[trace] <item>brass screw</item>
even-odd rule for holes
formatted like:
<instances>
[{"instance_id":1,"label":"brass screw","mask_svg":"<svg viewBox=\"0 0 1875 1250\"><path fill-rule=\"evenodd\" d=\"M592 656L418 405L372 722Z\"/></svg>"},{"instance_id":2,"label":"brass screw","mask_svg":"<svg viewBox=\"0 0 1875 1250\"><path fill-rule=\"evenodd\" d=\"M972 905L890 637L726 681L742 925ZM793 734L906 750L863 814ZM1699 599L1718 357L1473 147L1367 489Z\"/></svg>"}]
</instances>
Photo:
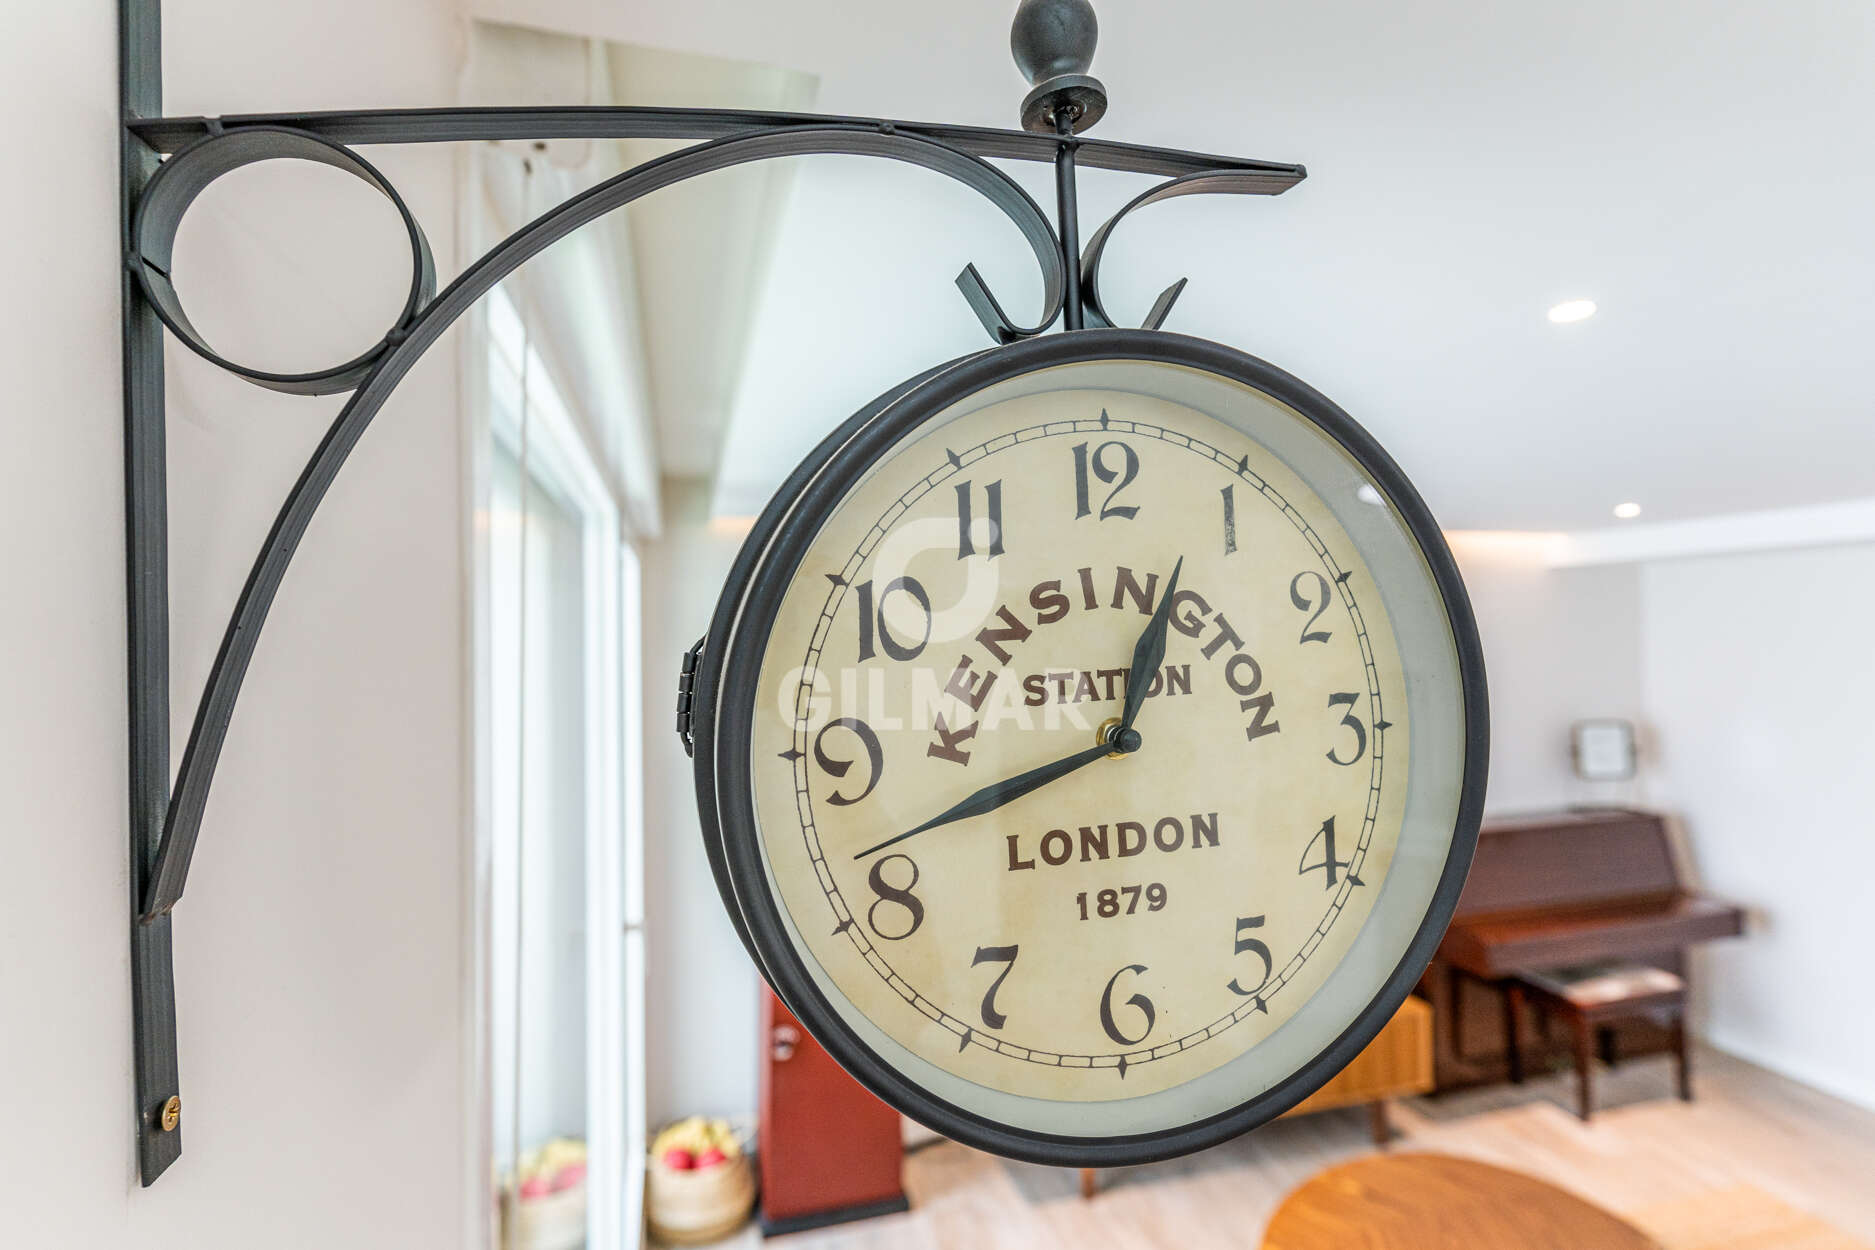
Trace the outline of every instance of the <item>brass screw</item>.
<instances>
[{"instance_id":1,"label":"brass screw","mask_svg":"<svg viewBox=\"0 0 1875 1250\"><path fill-rule=\"evenodd\" d=\"M181 1106L180 1096L171 1096L162 1106L159 1118L159 1125L162 1131L167 1132L176 1130L180 1124Z\"/></svg>"}]
</instances>

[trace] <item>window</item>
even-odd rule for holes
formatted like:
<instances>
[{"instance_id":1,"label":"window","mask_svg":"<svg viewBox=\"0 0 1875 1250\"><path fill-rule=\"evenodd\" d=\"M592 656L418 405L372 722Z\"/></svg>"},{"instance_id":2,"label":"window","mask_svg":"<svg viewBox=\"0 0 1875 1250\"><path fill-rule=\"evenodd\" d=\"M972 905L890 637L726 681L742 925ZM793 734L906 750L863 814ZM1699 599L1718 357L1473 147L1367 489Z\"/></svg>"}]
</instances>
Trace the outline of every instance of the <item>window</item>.
<instances>
[{"instance_id":1,"label":"window","mask_svg":"<svg viewBox=\"0 0 1875 1250\"><path fill-rule=\"evenodd\" d=\"M615 1250L637 1237L642 1149L642 938L636 901L641 838L637 816L638 743L627 740L625 708L636 704L637 560L620 535L619 508L513 303L499 289L486 300L486 392L490 435L481 701L487 840L481 914L488 1135L501 1212L493 1244L513 1245L516 1221L575 1221L582 1185L586 1247ZM569 1142L585 1145L583 1180L577 1151ZM517 1175L533 1182L519 1195Z\"/></svg>"}]
</instances>

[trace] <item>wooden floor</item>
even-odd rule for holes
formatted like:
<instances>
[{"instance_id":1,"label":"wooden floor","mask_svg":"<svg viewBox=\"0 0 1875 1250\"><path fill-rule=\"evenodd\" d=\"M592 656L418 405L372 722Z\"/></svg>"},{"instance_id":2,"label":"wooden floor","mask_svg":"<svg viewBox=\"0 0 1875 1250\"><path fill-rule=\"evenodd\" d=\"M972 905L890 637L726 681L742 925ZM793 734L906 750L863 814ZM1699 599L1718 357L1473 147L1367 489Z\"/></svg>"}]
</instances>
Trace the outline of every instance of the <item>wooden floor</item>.
<instances>
[{"instance_id":1,"label":"wooden floor","mask_svg":"<svg viewBox=\"0 0 1875 1250\"><path fill-rule=\"evenodd\" d=\"M1875 1116L1713 1051L1700 1053L1695 1066L1698 1101L1687 1105L1665 1097L1672 1075L1665 1060L1634 1061L1600 1077L1603 1112L1585 1126L1568 1109L1573 1092L1566 1076L1542 1077L1523 1086L1411 1101L1397 1108L1398 1148L1447 1152L1517 1169L1559 1185L1638 1224L1672 1250L1868 1250L1875 1247ZM1371 1151L1365 1114L1357 1110L1279 1121L1232 1143L1186 1160L1102 1174L1102 1190L1091 1202L1080 1199L1075 1172L1005 1162L946 1141L917 1151L906 1162L910 1213L769 1240L772 1250L994 1250L1071 1245L1075 1250L1255 1248L1272 1211L1287 1193L1330 1164ZM748 1248L763 1244L752 1226L728 1244Z\"/></svg>"}]
</instances>

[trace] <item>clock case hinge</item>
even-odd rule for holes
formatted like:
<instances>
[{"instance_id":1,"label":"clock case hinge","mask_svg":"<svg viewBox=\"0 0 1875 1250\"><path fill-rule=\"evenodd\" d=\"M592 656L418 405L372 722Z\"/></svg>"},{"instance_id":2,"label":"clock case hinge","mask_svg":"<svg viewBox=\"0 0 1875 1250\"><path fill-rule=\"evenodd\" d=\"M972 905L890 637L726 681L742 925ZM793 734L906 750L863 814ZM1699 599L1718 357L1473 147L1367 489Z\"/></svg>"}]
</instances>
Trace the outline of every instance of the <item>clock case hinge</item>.
<instances>
[{"instance_id":1,"label":"clock case hinge","mask_svg":"<svg viewBox=\"0 0 1875 1250\"><path fill-rule=\"evenodd\" d=\"M707 640L707 634L698 639L683 657L679 676L676 709L676 731L687 757L694 756L694 743L692 735L695 684L701 653Z\"/></svg>"}]
</instances>

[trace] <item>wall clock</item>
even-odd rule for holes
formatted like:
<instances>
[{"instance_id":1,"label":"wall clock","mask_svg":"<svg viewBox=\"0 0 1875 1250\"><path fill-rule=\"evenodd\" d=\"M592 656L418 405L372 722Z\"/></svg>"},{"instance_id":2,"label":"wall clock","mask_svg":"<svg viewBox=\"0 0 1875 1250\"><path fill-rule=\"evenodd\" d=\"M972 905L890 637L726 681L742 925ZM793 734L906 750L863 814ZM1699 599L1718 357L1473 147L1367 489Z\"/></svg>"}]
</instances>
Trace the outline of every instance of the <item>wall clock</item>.
<instances>
[{"instance_id":1,"label":"wall clock","mask_svg":"<svg viewBox=\"0 0 1875 1250\"><path fill-rule=\"evenodd\" d=\"M1249 355L1169 332L1097 329L1026 341L933 369L855 415L797 468L749 535L694 662L695 773L702 819L719 888L749 950L786 1004L849 1071L895 1107L953 1138L1016 1158L1070 1166L1135 1164L1208 1146L1279 1115L1337 1071L1379 1030L1420 975L1450 917L1474 847L1486 768L1486 688L1474 622L1448 547L1407 478L1353 420L1304 383Z\"/></svg>"},{"instance_id":2,"label":"wall clock","mask_svg":"<svg viewBox=\"0 0 1875 1250\"><path fill-rule=\"evenodd\" d=\"M1571 727L1571 754L1576 774L1584 780L1599 781L1631 780L1636 774L1636 746L1632 722L1618 719L1597 719L1577 722Z\"/></svg>"}]
</instances>

